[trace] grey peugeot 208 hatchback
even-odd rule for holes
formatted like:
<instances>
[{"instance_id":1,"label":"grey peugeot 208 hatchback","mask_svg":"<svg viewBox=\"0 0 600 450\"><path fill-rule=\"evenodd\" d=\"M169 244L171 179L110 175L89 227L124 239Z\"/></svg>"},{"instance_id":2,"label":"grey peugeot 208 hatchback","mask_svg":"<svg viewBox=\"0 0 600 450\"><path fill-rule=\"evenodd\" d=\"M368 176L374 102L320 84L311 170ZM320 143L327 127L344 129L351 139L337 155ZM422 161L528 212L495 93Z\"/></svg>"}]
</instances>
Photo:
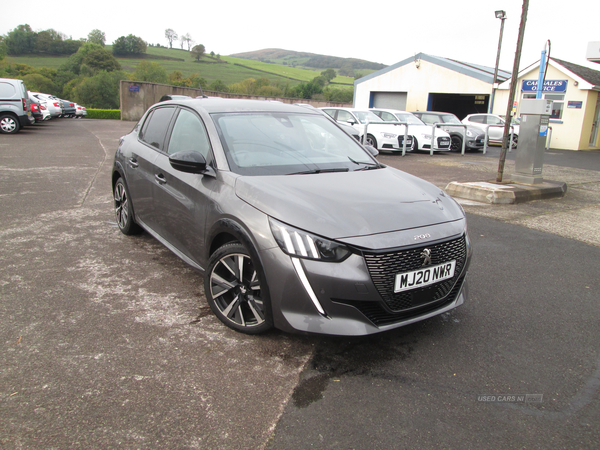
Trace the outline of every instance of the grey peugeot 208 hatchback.
<instances>
[{"instance_id":1,"label":"grey peugeot 208 hatchback","mask_svg":"<svg viewBox=\"0 0 600 450\"><path fill-rule=\"evenodd\" d=\"M245 333L261 333L273 327L286 331L299 331L338 335L364 335L384 331L441 314L463 303L467 297L466 275L472 253L463 209L441 189L423 180L379 163L373 156L378 151L363 146L318 111L278 102L211 98L173 100L155 104L148 109L131 133L121 138L115 157L112 180L116 218L120 230L128 236L144 229L189 264L203 273L206 298L213 312L225 325Z\"/></svg>"}]
</instances>

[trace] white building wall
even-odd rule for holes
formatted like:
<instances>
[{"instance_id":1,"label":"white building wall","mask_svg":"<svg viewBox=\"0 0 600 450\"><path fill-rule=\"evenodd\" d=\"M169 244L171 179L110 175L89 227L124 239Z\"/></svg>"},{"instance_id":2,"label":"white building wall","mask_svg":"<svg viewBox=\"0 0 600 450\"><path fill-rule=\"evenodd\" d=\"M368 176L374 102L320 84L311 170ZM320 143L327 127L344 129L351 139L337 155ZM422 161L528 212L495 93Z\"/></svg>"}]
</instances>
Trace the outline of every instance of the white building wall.
<instances>
[{"instance_id":1,"label":"white building wall","mask_svg":"<svg viewBox=\"0 0 600 450\"><path fill-rule=\"evenodd\" d=\"M365 109L369 107L370 92L408 92L406 110L413 111L426 111L430 93L477 94L491 94L491 88L490 84L443 67L423 60L419 60L419 68L414 61L383 74L355 85L355 91L354 108Z\"/></svg>"},{"instance_id":2,"label":"white building wall","mask_svg":"<svg viewBox=\"0 0 600 450\"><path fill-rule=\"evenodd\" d=\"M561 70L549 64L546 80L568 80L567 90L565 95L562 118L558 120L551 119L550 126L552 128L551 147L555 148L573 150L588 149L590 131L585 135L587 127L583 127L587 108L587 104L591 86L583 80L573 78ZM493 114L506 114L507 103L510 86L505 82L496 93ZM539 65L530 71L521 75L518 81L515 97L517 102L516 117L520 117L520 104L523 97L521 90L522 80L538 80ZM568 101L582 101L582 108L568 108Z\"/></svg>"}]
</instances>

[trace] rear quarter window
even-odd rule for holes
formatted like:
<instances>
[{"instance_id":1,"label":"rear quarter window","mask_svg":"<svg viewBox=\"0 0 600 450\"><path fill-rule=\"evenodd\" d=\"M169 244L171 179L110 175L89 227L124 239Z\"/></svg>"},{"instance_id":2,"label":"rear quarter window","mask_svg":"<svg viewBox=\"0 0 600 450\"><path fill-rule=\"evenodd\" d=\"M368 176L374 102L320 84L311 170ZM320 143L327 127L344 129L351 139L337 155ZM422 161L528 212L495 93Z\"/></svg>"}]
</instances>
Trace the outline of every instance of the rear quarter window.
<instances>
[{"instance_id":1,"label":"rear quarter window","mask_svg":"<svg viewBox=\"0 0 600 450\"><path fill-rule=\"evenodd\" d=\"M171 121L174 111L174 107L163 107L155 109L149 114L142 127L140 134L140 140L160 150L164 151L165 147L165 137Z\"/></svg>"}]
</instances>

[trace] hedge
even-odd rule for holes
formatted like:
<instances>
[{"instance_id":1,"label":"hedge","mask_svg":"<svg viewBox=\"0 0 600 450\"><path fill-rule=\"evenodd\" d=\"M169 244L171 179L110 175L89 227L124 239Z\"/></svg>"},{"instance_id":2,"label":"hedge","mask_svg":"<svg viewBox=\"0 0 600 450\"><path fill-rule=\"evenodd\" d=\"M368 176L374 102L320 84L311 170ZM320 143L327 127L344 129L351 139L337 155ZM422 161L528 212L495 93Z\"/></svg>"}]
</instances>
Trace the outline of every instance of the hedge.
<instances>
[{"instance_id":1,"label":"hedge","mask_svg":"<svg viewBox=\"0 0 600 450\"><path fill-rule=\"evenodd\" d=\"M120 110L98 109L93 109L87 108L87 114L86 118L91 119L113 119L120 120L121 116Z\"/></svg>"}]
</instances>

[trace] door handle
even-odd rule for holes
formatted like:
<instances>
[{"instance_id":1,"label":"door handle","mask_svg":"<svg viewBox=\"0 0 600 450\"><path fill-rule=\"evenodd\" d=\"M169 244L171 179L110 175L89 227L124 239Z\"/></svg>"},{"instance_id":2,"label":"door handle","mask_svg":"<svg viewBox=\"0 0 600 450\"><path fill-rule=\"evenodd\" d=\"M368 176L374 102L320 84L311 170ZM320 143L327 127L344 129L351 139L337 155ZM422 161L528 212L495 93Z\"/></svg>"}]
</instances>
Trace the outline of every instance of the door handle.
<instances>
[{"instance_id":1,"label":"door handle","mask_svg":"<svg viewBox=\"0 0 600 450\"><path fill-rule=\"evenodd\" d=\"M132 157L133 158L130 158L128 162L129 162L130 166L134 168L137 168L139 165L136 159Z\"/></svg>"},{"instance_id":2,"label":"door handle","mask_svg":"<svg viewBox=\"0 0 600 450\"><path fill-rule=\"evenodd\" d=\"M155 178L158 183L161 184L166 184L167 182L167 181L162 173L160 174L155 174Z\"/></svg>"}]
</instances>

